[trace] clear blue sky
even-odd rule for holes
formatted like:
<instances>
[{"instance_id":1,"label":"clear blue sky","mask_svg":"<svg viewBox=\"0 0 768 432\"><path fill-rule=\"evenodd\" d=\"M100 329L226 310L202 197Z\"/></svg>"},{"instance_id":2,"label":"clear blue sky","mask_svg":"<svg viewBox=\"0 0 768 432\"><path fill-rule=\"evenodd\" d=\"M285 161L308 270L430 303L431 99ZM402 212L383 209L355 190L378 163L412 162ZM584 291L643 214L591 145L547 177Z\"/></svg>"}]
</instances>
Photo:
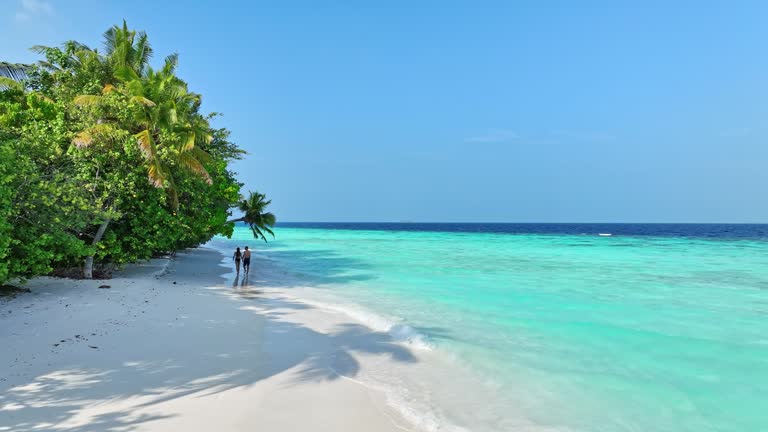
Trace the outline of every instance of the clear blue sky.
<instances>
[{"instance_id":1,"label":"clear blue sky","mask_svg":"<svg viewBox=\"0 0 768 432\"><path fill-rule=\"evenodd\" d=\"M180 75L204 96L204 109L225 113L216 125L230 128L234 140L251 153L235 167L247 188L267 192L281 221L503 221L768 222L768 2L758 1L603 2L450 2L347 2L169 1L3 0L0 15L0 59L31 62L37 58L26 49L35 44L55 45L72 38L99 47L102 31L126 17L130 26L148 31L159 61L173 50L180 54Z\"/></svg>"}]
</instances>

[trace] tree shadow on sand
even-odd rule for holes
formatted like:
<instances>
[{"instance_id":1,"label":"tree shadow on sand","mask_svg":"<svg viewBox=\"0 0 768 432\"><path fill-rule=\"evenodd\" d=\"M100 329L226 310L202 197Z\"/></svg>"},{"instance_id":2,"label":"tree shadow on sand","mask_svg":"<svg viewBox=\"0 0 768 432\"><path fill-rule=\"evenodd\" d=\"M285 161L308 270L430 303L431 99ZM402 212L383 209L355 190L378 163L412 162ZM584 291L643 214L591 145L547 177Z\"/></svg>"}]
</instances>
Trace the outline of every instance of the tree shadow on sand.
<instances>
[{"instance_id":1,"label":"tree shadow on sand","mask_svg":"<svg viewBox=\"0 0 768 432\"><path fill-rule=\"evenodd\" d=\"M188 318L181 324L169 316L167 322L157 322L151 338L126 328L113 346L103 348L106 352L87 351L79 362L64 366L53 364L29 382L11 387L0 381L0 431L26 432L56 430L69 432L130 431L142 424L169 418L172 414L148 414L142 410L186 396L202 397L250 385L290 370L298 382L330 380L356 376L362 368L355 355L384 356L398 363L414 363L418 360L407 346L395 342L389 334L372 330L362 325L349 323L321 332L285 318L290 314L311 309L310 305L285 299L264 299L256 292L235 293L232 287L234 275L226 277L228 270L218 266L216 275L204 274L205 262L219 259L217 252L201 249L185 253L182 259L193 262L191 268L201 269L187 273L171 272L158 277L160 283L183 285L177 289L190 289L194 295L180 296L180 301L204 302L205 308L196 303L199 314ZM313 253L309 260L324 260L322 267L340 270L346 263L337 258ZM203 276L221 281L215 286L200 289L199 280ZM229 301L213 300L209 296L228 296ZM319 277L338 282L334 275L329 273ZM186 288L184 283L196 282L198 287ZM253 272L249 277L253 285L255 278ZM235 332L239 337L227 337Z\"/></svg>"}]
</instances>

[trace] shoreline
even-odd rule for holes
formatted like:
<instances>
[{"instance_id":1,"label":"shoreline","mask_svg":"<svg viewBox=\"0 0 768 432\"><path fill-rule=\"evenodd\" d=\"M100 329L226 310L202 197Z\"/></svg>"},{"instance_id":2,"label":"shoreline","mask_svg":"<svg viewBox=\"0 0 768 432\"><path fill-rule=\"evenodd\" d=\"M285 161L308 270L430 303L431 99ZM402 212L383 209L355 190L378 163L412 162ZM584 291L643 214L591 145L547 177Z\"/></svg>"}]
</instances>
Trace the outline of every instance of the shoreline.
<instances>
[{"instance_id":1,"label":"shoreline","mask_svg":"<svg viewBox=\"0 0 768 432\"><path fill-rule=\"evenodd\" d=\"M241 277L233 280L233 269L221 265L225 257L215 249L203 247L179 253L175 259L160 259L128 267L110 280L79 280L36 278L25 285L33 292L0 302L0 335L6 348L0 354L0 430L21 432L45 429L72 431L122 430L139 431L181 430L200 431L211 430L236 431L260 428L267 430L352 430L383 431L422 430L389 403L387 394L357 378L371 373L371 368L403 368L420 361L413 351L384 332L376 331L339 312L319 309L303 302L293 301L258 283L259 267L253 266L249 282ZM105 283L110 289L97 288Z\"/></svg>"}]
</instances>

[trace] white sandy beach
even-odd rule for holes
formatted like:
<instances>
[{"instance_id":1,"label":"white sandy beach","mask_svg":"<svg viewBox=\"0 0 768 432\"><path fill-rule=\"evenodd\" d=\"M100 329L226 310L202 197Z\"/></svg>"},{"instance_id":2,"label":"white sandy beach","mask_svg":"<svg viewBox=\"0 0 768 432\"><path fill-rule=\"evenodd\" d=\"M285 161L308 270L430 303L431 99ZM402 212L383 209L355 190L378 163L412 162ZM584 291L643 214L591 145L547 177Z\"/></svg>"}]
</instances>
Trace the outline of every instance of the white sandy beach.
<instances>
[{"instance_id":1,"label":"white sandy beach","mask_svg":"<svg viewBox=\"0 0 768 432\"><path fill-rule=\"evenodd\" d=\"M219 251L202 248L181 253L173 260L154 260L148 264L131 266L108 281L85 281L39 278L26 284L33 292L0 303L0 431L220 431L389 431L418 430L385 402L385 395L355 379L372 362L385 369L390 364L402 367L418 363L417 355L406 345L393 341L387 333L374 331L343 314L316 308L283 295L280 289L265 290L258 283L258 266L252 269L251 281L238 280L234 287L230 268L221 267Z\"/></svg>"}]
</instances>

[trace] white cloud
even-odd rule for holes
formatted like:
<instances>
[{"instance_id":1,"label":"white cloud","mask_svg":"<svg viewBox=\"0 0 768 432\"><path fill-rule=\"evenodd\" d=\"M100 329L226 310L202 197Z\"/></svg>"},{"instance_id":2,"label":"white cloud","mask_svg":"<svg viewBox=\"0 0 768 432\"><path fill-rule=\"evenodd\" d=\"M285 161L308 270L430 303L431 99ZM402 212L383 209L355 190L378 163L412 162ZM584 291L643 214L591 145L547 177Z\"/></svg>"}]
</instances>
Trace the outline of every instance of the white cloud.
<instances>
[{"instance_id":1,"label":"white cloud","mask_svg":"<svg viewBox=\"0 0 768 432\"><path fill-rule=\"evenodd\" d=\"M515 140L519 138L519 135L515 132L510 130L500 129L490 129L484 133L477 136L471 137L464 140L469 143L495 143L510 142Z\"/></svg>"},{"instance_id":2,"label":"white cloud","mask_svg":"<svg viewBox=\"0 0 768 432\"><path fill-rule=\"evenodd\" d=\"M54 14L54 9L52 3L41 0L21 0L21 6L20 10L16 12L15 17L17 21L26 21L36 15L45 15L50 16Z\"/></svg>"},{"instance_id":3,"label":"white cloud","mask_svg":"<svg viewBox=\"0 0 768 432\"><path fill-rule=\"evenodd\" d=\"M585 131L563 130L555 130L550 133L555 136L581 141L607 142L613 141L617 138L609 133L601 131Z\"/></svg>"}]
</instances>

